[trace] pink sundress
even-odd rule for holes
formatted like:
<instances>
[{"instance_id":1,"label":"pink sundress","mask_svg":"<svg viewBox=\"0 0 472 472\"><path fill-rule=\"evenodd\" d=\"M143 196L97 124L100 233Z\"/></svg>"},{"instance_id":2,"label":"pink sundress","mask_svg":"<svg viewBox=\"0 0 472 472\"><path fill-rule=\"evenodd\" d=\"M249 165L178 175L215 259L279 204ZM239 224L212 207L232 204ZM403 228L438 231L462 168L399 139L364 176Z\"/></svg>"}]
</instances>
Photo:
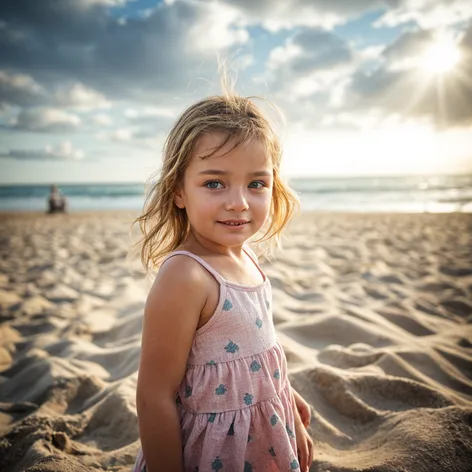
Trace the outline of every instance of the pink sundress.
<instances>
[{"instance_id":1,"label":"pink sundress","mask_svg":"<svg viewBox=\"0 0 472 472\"><path fill-rule=\"evenodd\" d=\"M299 471L291 396L291 389L287 373L287 364L284 352L277 340L271 312L272 297L270 281L252 256L249 249L244 249L264 277L264 282L255 286L242 285L225 280L220 274L201 258L187 251L176 251L168 255L166 259L179 254L194 258L219 281L220 295L218 306L210 320L196 331L188 361L185 375L176 397L182 435L184 472L242 472ZM141 449L137 457L133 472L146 472L146 467Z\"/></svg>"}]
</instances>

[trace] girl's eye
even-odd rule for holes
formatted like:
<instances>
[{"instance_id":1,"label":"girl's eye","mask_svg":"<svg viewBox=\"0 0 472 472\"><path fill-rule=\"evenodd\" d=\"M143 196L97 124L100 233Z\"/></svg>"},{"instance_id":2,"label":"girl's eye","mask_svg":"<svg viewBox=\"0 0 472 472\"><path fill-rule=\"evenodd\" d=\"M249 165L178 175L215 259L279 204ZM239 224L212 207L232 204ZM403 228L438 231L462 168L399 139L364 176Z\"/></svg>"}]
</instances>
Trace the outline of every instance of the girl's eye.
<instances>
[{"instance_id":1,"label":"girl's eye","mask_svg":"<svg viewBox=\"0 0 472 472\"><path fill-rule=\"evenodd\" d=\"M264 187L266 185L261 181L255 181L250 183L249 187L252 188L260 189ZM256 186L253 186L254 185Z\"/></svg>"},{"instance_id":2,"label":"girl's eye","mask_svg":"<svg viewBox=\"0 0 472 472\"><path fill-rule=\"evenodd\" d=\"M204 184L205 187L213 189L217 189L219 184L220 186L221 184L221 183L217 181L209 181Z\"/></svg>"},{"instance_id":3,"label":"girl's eye","mask_svg":"<svg viewBox=\"0 0 472 472\"><path fill-rule=\"evenodd\" d=\"M218 181L209 181L204 184L205 187L212 189L216 189L223 188L218 186L222 186L222 183ZM264 182L260 181L254 181L249 184L249 188L260 189L264 187L266 187L265 186Z\"/></svg>"}]
</instances>

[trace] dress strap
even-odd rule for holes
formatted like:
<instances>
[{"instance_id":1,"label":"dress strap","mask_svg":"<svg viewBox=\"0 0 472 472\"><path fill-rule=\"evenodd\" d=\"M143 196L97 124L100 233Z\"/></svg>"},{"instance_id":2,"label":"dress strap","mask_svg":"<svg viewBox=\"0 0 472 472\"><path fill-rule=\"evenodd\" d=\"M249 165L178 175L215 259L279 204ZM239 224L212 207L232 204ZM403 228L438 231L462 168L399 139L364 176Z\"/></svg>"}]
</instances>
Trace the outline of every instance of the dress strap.
<instances>
[{"instance_id":1,"label":"dress strap","mask_svg":"<svg viewBox=\"0 0 472 472\"><path fill-rule=\"evenodd\" d=\"M192 258L201 264L207 271L211 273L214 277L220 284L224 284L225 281L221 275L209 264L200 257L188 251L182 250L178 250L180 251L175 251L166 256L162 263L162 264L167 260L172 257L176 255L185 255Z\"/></svg>"},{"instance_id":2,"label":"dress strap","mask_svg":"<svg viewBox=\"0 0 472 472\"><path fill-rule=\"evenodd\" d=\"M257 266L257 257L255 253L252 249L251 247L246 244L244 244L242 248L246 253L253 261Z\"/></svg>"},{"instance_id":3,"label":"dress strap","mask_svg":"<svg viewBox=\"0 0 472 472\"><path fill-rule=\"evenodd\" d=\"M254 251L247 245L243 245L242 249L244 250L244 251L252 261L261 274L264 280L265 281L267 277L263 270L261 268L257 260L257 257Z\"/></svg>"}]
</instances>

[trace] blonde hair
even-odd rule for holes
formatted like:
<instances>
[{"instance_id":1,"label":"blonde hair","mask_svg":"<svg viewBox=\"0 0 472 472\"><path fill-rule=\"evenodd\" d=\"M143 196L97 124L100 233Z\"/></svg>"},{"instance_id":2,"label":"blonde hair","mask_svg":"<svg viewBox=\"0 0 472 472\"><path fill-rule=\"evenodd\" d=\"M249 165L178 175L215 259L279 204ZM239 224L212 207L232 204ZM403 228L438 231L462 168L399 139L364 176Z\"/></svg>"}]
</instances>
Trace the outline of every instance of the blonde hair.
<instances>
[{"instance_id":1,"label":"blonde hair","mask_svg":"<svg viewBox=\"0 0 472 472\"><path fill-rule=\"evenodd\" d=\"M281 247L281 233L299 205L298 197L280 177L281 145L269 122L251 100L252 97L245 98L233 93L227 93L221 96L211 96L192 105L180 116L168 135L164 146L162 167L157 176L157 181L153 182L156 175L151 176L147 183L148 190L142 214L133 222L133 226L138 222L143 236L136 246L140 250L141 262L146 271L158 266L166 255L181 246L189 234L190 226L185 209L178 208L174 201L174 193L181 182L198 140L203 134L220 131L227 134L220 147L204 158L210 157L229 143L234 144L228 152L239 145L255 138L261 140L272 158L273 168L273 192L267 227L264 234L253 242L260 243L267 242L269 251ZM275 109L275 105L263 99Z\"/></svg>"}]
</instances>

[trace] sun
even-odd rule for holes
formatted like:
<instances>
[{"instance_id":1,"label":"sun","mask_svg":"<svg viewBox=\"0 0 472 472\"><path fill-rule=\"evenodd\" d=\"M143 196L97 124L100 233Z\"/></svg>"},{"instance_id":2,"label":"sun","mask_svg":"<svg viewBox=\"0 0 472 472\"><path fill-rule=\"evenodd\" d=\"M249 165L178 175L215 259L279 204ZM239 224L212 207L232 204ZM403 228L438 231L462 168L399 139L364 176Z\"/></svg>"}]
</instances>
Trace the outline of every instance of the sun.
<instances>
[{"instance_id":1,"label":"sun","mask_svg":"<svg viewBox=\"0 0 472 472\"><path fill-rule=\"evenodd\" d=\"M442 38L437 40L428 47L421 59L421 68L427 73L435 75L440 75L449 73L454 70L460 59L460 50L452 39Z\"/></svg>"}]
</instances>

